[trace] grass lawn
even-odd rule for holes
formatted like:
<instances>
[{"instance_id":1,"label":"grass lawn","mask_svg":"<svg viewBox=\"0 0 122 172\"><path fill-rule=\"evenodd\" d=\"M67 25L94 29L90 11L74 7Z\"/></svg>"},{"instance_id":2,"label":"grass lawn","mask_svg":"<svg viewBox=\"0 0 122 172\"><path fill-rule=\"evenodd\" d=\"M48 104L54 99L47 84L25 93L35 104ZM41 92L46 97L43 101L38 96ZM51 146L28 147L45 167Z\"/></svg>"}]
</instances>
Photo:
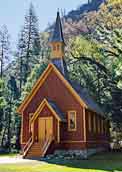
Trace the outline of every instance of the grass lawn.
<instances>
[{"instance_id":1,"label":"grass lawn","mask_svg":"<svg viewBox=\"0 0 122 172\"><path fill-rule=\"evenodd\" d=\"M16 153L8 153L10 154L4 153L6 154L0 154L0 157L7 157L5 156L10 157L14 157L18 154Z\"/></svg>"},{"instance_id":2,"label":"grass lawn","mask_svg":"<svg viewBox=\"0 0 122 172\"><path fill-rule=\"evenodd\" d=\"M25 163L9 164L1 164L0 167L0 172L116 172L120 171L122 172L122 153L101 153L103 154L96 155L87 160L62 160L56 159L58 160L51 159L53 160L48 160L48 162L37 161L33 161Z\"/></svg>"}]
</instances>

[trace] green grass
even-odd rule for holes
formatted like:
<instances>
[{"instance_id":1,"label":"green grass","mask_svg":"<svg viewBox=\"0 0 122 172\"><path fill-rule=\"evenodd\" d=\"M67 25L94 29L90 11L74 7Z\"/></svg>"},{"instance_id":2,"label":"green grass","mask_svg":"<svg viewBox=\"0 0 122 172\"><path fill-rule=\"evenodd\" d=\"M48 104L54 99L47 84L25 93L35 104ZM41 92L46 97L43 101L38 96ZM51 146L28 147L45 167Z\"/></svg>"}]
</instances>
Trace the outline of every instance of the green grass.
<instances>
[{"instance_id":1,"label":"green grass","mask_svg":"<svg viewBox=\"0 0 122 172\"><path fill-rule=\"evenodd\" d=\"M87 160L61 160L57 159L48 160L48 162L34 161L29 162L21 164L22 163L16 164L8 164L0 165L0 172L116 172L120 171L122 172L122 153L104 153L102 154L96 155Z\"/></svg>"},{"instance_id":2,"label":"green grass","mask_svg":"<svg viewBox=\"0 0 122 172\"><path fill-rule=\"evenodd\" d=\"M0 157L7 157L5 156L9 157L13 157L17 155L17 153L8 153L10 154L4 153L6 154L0 154Z\"/></svg>"}]
</instances>

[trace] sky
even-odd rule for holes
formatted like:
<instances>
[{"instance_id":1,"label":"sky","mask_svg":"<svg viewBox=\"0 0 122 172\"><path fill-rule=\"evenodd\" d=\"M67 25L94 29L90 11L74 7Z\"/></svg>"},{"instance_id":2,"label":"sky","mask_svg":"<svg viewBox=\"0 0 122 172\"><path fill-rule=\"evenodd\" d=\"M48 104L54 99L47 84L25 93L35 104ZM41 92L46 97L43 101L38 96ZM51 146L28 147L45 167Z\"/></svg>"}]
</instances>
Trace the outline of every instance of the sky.
<instances>
[{"instance_id":1,"label":"sky","mask_svg":"<svg viewBox=\"0 0 122 172\"><path fill-rule=\"evenodd\" d=\"M42 31L45 29L48 23L52 23L55 20L57 9L65 9L66 11L66 13L71 10L76 8L81 4L86 2L89 0L0 0L0 27L5 24L7 27L10 35L12 47L16 48L15 47L16 43L17 43L18 35L24 22L24 17L29 7L30 2L32 2L35 8L36 14L38 16L39 22L39 30Z\"/></svg>"}]
</instances>

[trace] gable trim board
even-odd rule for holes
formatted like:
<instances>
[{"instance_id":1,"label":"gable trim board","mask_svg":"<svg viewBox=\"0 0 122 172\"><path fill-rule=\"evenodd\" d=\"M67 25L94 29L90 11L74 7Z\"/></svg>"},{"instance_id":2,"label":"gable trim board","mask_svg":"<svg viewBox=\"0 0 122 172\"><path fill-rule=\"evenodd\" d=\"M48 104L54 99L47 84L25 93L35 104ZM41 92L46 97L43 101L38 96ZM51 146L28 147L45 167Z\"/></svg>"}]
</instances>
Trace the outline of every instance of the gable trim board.
<instances>
[{"instance_id":1,"label":"gable trim board","mask_svg":"<svg viewBox=\"0 0 122 172\"><path fill-rule=\"evenodd\" d=\"M46 79L48 75L52 70L49 66L48 64L48 66L37 81L36 82L33 87L29 94L28 94L17 109L17 113L21 114L24 110L25 108L29 103L34 96L38 90L40 86Z\"/></svg>"},{"instance_id":2,"label":"gable trim board","mask_svg":"<svg viewBox=\"0 0 122 172\"><path fill-rule=\"evenodd\" d=\"M21 123L21 127L20 140L21 144L26 144L25 140L24 142L23 139L23 115L22 113Z\"/></svg>"},{"instance_id":3,"label":"gable trim board","mask_svg":"<svg viewBox=\"0 0 122 172\"><path fill-rule=\"evenodd\" d=\"M86 135L86 114L85 116L86 112L85 114L85 108L83 108L83 124L84 128L83 126L84 132L84 141L86 141L87 140Z\"/></svg>"},{"instance_id":4,"label":"gable trim board","mask_svg":"<svg viewBox=\"0 0 122 172\"><path fill-rule=\"evenodd\" d=\"M51 111L54 115L58 121L62 121L62 120L59 116L53 109L46 99L44 99L38 107L34 114L33 113L33 117L32 117L30 122L33 123L39 115L39 114L44 107L46 104L47 106Z\"/></svg>"},{"instance_id":5,"label":"gable trim board","mask_svg":"<svg viewBox=\"0 0 122 172\"><path fill-rule=\"evenodd\" d=\"M25 109L35 95L40 87L41 87L44 82L48 76L51 72L53 70L65 85L69 90L75 98L81 105L82 106L86 108L88 108L86 104L84 102L80 97L78 94L70 84L63 76L58 70L52 63L50 63L47 68L40 77L35 84L30 93L23 101L22 103L17 110L17 111L20 115Z\"/></svg>"}]
</instances>

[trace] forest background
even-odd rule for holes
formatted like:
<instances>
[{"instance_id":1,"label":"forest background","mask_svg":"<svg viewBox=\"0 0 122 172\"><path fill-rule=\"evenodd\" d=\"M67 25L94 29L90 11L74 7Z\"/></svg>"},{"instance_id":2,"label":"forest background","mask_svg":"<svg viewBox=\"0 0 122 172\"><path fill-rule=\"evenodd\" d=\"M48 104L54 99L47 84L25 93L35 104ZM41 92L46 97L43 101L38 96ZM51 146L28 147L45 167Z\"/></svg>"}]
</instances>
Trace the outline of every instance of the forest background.
<instances>
[{"instance_id":1,"label":"forest background","mask_svg":"<svg viewBox=\"0 0 122 172\"><path fill-rule=\"evenodd\" d=\"M88 2L71 11L66 14L65 10L61 10L62 22L64 30L64 35L66 44L65 53L65 59L67 64L71 79L79 83L83 89L84 86L88 90L90 94L103 109L106 115L106 117L110 122L111 140L115 139L118 141L122 139L121 130L122 132L122 16L122 0L88 0ZM25 17L23 26L20 30L16 51L12 51L10 47L11 44L9 32L5 24L0 29L0 152L10 151L18 151L20 147L19 140L20 142L20 134L21 118L15 111L24 98L30 91L36 81L50 62L50 48L48 45L48 39L54 27L54 23L50 25L42 32L39 31L38 20L33 4L31 3Z\"/></svg>"}]
</instances>

